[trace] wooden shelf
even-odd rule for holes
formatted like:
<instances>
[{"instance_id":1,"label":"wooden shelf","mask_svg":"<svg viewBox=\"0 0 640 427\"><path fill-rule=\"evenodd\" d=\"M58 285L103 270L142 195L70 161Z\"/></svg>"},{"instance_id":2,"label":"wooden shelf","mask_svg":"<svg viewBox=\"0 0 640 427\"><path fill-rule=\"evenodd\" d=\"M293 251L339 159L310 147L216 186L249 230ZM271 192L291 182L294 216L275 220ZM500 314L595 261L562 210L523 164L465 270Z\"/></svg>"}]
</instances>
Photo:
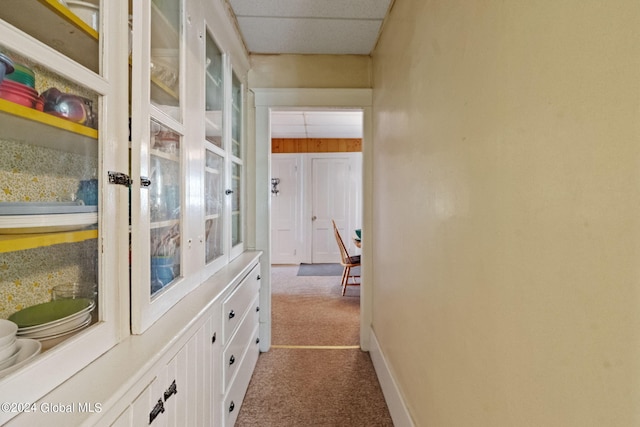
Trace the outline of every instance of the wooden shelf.
<instances>
[{"instance_id":1,"label":"wooden shelf","mask_svg":"<svg viewBox=\"0 0 640 427\"><path fill-rule=\"evenodd\" d=\"M0 253L12 252L67 243L75 243L98 238L98 229L91 230L84 230L55 233L33 234L5 235L0 235Z\"/></svg>"},{"instance_id":2,"label":"wooden shelf","mask_svg":"<svg viewBox=\"0 0 640 427\"><path fill-rule=\"evenodd\" d=\"M94 129L30 108L8 101L0 98L0 126L3 138L16 140L43 147L69 152L93 156L98 156L98 131Z\"/></svg>"},{"instance_id":3,"label":"wooden shelf","mask_svg":"<svg viewBox=\"0 0 640 427\"><path fill-rule=\"evenodd\" d=\"M96 73L99 73L99 34L76 15L56 0L2 0L2 6L0 10L0 19L4 20Z\"/></svg>"}]
</instances>

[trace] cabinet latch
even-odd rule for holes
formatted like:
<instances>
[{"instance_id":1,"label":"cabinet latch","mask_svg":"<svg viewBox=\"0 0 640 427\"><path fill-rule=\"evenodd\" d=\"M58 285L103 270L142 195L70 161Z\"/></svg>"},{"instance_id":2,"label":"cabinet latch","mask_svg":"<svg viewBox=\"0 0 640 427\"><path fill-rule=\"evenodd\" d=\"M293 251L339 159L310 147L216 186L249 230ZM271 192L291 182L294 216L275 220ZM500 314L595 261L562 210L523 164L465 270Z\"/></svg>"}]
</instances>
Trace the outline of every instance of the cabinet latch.
<instances>
[{"instance_id":1,"label":"cabinet latch","mask_svg":"<svg viewBox=\"0 0 640 427\"><path fill-rule=\"evenodd\" d=\"M112 171L108 171L108 179L110 184L125 185L123 186L130 187L132 183L132 181L128 174Z\"/></svg>"}]
</instances>

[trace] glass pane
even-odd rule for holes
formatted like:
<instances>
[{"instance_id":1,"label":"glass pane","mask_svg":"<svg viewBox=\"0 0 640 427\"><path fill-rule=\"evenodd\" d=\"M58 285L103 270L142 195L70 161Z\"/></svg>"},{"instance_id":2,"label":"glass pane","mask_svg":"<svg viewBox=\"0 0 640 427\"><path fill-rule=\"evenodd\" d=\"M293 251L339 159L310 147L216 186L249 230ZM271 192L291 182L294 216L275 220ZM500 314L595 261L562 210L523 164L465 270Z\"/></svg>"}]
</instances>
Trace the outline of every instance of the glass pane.
<instances>
[{"instance_id":1,"label":"glass pane","mask_svg":"<svg viewBox=\"0 0 640 427\"><path fill-rule=\"evenodd\" d=\"M54 1L26 2L22 0L3 0L0 10L0 18L96 73L99 72L99 39L100 7L92 2L69 2L67 7L63 1Z\"/></svg>"},{"instance_id":2,"label":"glass pane","mask_svg":"<svg viewBox=\"0 0 640 427\"><path fill-rule=\"evenodd\" d=\"M6 75L0 86L0 236L0 318L5 319L26 308L45 303L57 305L52 299L81 298L86 299L86 314L76 327L83 328L98 320L100 316L96 307L99 288L98 224L100 195L97 109L99 97L96 93L59 76L32 60L0 46L0 52L13 63L13 72ZM49 348L55 341L43 339L43 349Z\"/></svg>"},{"instance_id":3,"label":"glass pane","mask_svg":"<svg viewBox=\"0 0 640 427\"><path fill-rule=\"evenodd\" d=\"M232 81L232 154L237 157L241 157L241 141L242 133L241 135L242 125L242 87L240 82L234 73Z\"/></svg>"},{"instance_id":4,"label":"glass pane","mask_svg":"<svg viewBox=\"0 0 640 427\"><path fill-rule=\"evenodd\" d=\"M180 97L180 43L182 27L181 22L181 14L182 2L178 0L152 0L151 7L151 60L150 64L151 82L151 102L177 120L181 121L181 115L179 107Z\"/></svg>"},{"instance_id":5,"label":"glass pane","mask_svg":"<svg viewBox=\"0 0 640 427\"><path fill-rule=\"evenodd\" d=\"M223 57L221 51L207 32L206 45L206 74L205 86L206 90L205 99L205 136L208 141L219 147L222 147L222 132L223 128L222 121L222 117L224 101L223 90Z\"/></svg>"},{"instance_id":6,"label":"glass pane","mask_svg":"<svg viewBox=\"0 0 640 427\"><path fill-rule=\"evenodd\" d=\"M242 242L241 223L241 178L242 166L236 163L232 163L232 219L232 247Z\"/></svg>"},{"instance_id":7,"label":"glass pane","mask_svg":"<svg viewBox=\"0 0 640 427\"><path fill-rule=\"evenodd\" d=\"M222 206L224 167L224 158L210 150L206 150L205 185L205 233L206 239L205 258L208 263L220 257L223 253L223 235Z\"/></svg>"},{"instance_id":8,"label":"glass pane","mask_svg":"<svg viewBox=\"0 0 640 427\"><path fill-rule=\"evenodd\" d=\"M154 294L180 276L180 208L182 198L180 160L181 152L180 135L164 126L152 121L151 125L150 152L150 177L151 185L142 191L148 192L151 224L151 239L150 243L151 265L151 293Z\"/></svg>"}]
</instances>

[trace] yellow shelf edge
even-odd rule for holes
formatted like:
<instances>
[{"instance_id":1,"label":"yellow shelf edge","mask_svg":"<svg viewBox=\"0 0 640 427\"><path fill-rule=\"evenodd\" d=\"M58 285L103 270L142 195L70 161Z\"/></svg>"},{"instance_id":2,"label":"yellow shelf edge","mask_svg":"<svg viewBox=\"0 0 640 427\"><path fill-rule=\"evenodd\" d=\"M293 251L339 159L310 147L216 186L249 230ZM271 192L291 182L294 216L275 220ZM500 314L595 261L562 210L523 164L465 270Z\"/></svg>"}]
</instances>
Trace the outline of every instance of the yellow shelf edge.
<instances>
[{"instance_id":1,"label":"yellow shelf edge","mask_svg":"<svg viewBox=\"0 0 640 427\"><path fill-rule=\"evenodd\" d=\"M35 109L20 105L4 99L0 99L0 112L4 112L12 115L54 127L95 139L98 139L98 130L72 122L68 120L56 117L50 114L45 113Z\"/></svg>"},{"instance_id":2,"label":"yellow shelf edge","mask_svg":"<svg viewBox=\"0 0 640 427\"><path fill-rule=\"evenodd\" d=\"M68 8L64 6L56 0L38 0L50 9L55 13L71 23L73 25L87 34L97 41L99 40L99 33L82 20Z\"/></svg>"},{"instance_id":3,"label":"yellow shelf edge","mask_svg":"<svg viewBox=\"0 0 640 427\"><path fill-rule=\"evenodd\" d=\"M9 235L4 235L0 236L0 253L11 252L68 243L75 243L98 238L98 229L91 230L85 230L65 232L55 233L31 234Z\"/></svg>"}]
</instances>

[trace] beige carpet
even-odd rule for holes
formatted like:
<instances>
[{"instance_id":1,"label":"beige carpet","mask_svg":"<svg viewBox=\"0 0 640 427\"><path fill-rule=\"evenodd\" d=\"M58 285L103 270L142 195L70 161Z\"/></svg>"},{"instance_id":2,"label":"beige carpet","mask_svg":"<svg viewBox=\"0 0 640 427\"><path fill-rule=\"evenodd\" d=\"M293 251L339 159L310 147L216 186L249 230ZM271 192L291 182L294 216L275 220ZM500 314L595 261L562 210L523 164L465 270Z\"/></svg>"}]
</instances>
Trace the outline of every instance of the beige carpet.
<instances>
[{"instance_id":1,"label":"beige carpet","mask_svg":"<svg viewBox=\"0 0 640 427\"><path fill-rule=\"evenodd\" d=\"M345 296L341 297L340 276L297 276L297 267L273 267L272 273L272 345L314 345L318 346L339 345L359 345L359 308L360 300L358 287L349 287Z\"/></svg>"},{"instance_id":2,"label":"beige carpet","mask_svg":"<svg viewBox=\"0 0 640 427\"><path fill-rule=\"evenodd\" d=\"M269 352L261 354L236 423L236 427L255 426L265 427L330 426L352 426L356 427L393 426L392 422L368 353L363 352L357 348L331 349L290 348L286 346L357 346L359 342L359 287L350 287L345 298L340 295L340 277L296 277L297 267L275 266L272 272L272 341L274 347Z\"/></svg>"}]
</instances>

